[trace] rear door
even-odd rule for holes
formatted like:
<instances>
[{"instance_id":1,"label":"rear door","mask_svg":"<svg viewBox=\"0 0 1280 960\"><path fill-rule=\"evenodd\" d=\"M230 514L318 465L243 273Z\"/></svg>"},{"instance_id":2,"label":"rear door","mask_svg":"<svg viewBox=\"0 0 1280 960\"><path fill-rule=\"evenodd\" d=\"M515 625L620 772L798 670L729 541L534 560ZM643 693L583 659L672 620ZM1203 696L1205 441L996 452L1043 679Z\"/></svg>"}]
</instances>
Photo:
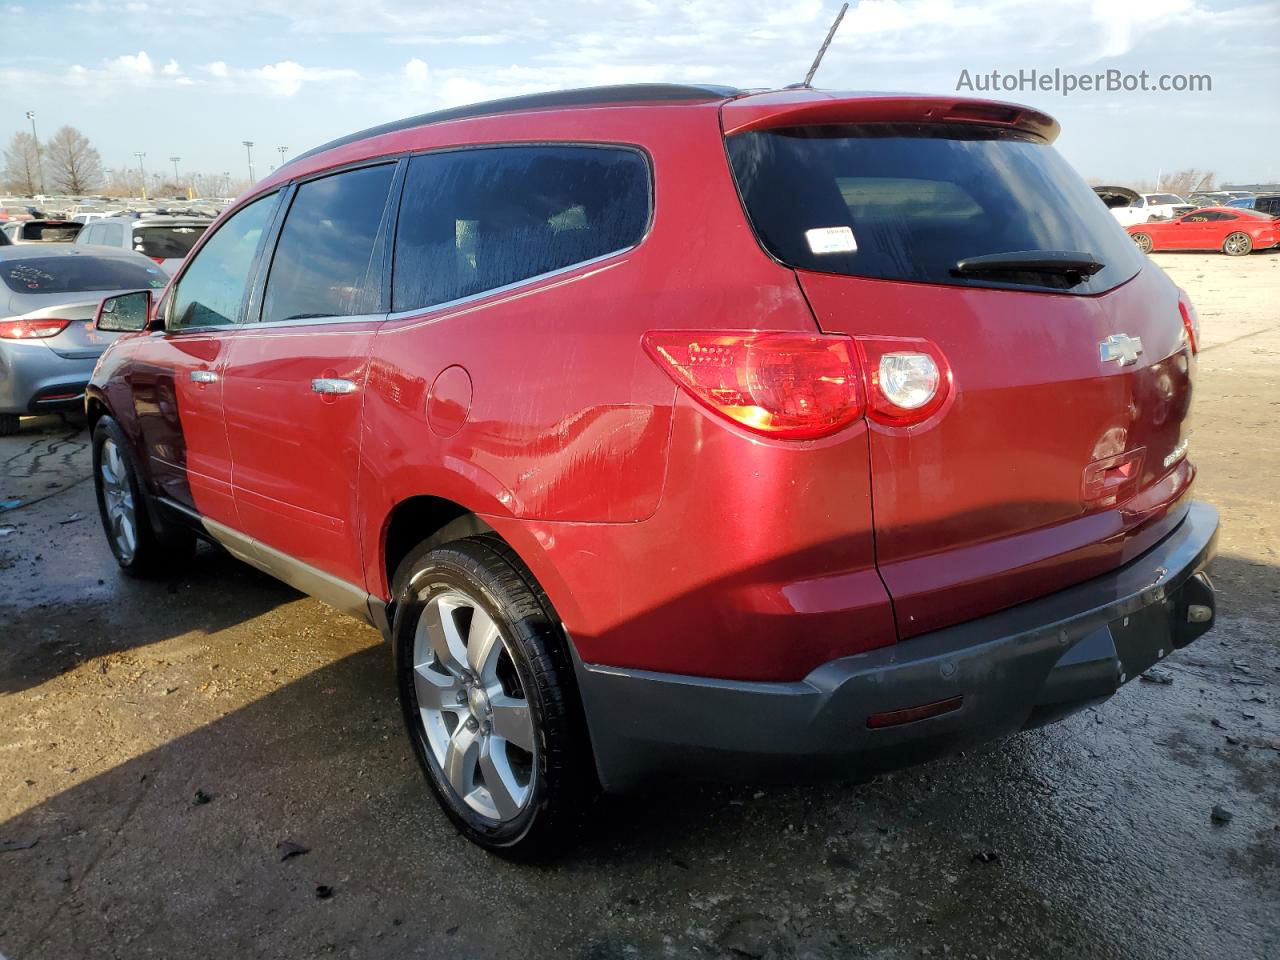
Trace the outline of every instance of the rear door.
<instances>
[{"instance_id":1,"label":"rear door","mask_svg":"<svg viewBox=\"0 0 1280 960\"><path fill-rule=\"evenodd\" d=\"M933 345L951 368L947 401L924 421L904 426L873 421L870 442L877 563L895 604L900 636L911 636L1020 602L1112 569L1148 547L1174 525L1191 477L1180 447L1189 394L1190 359L1175 287L1144 258L1087 187L1040 137L968 124L883 124L762 130L728 137L729 153L750 218L767 250L794 268L823 330L861 337L869 379L880 376L879 355ZM1093 274L1064 272L1037 254L1080 253L1102 265ZM1017 253L1024 266L976 273L958 267L963 259Z\"/></svg>"},{"instance_id":2,"label":"rear door","mask_svg":"<svg viewBox=\"0 0 1280 960\"><path fill-rule=\"evenodd\" d=\"M294 559L354 585L365 582L355 519L360 424L371 342L387 311L389 274L387 264L390 199L396 163L381 163L302 182L292 195L261 295L260 320L238 337L231 350L224 387L227 435L234 467L235 497L244 534Z\"/></svg>"}]
</instances>

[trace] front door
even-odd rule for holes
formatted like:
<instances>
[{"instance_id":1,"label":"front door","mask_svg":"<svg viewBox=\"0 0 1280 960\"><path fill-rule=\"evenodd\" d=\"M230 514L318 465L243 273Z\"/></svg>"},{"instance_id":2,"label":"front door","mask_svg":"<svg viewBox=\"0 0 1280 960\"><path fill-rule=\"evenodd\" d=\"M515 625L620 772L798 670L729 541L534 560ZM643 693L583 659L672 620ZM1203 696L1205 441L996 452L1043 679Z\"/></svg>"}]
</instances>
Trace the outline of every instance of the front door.
<instances>
[{"instance_id":1,"label":"front door","mask_svg":"<svg viewBox=\"0 0 1280 960\"><path fill-rule=\"evenodd\" d=\"M231 463L223 417L222 377L230 343L243 319L243 306L258 253L279 199L273 194L247 205L222 223L195 255L159 308L166 326L137 345L129 375L141 437L152 479L160 494L205 516L233 526L238 525L231 488Z\"/></svg>"},{"instance_id":2,"label":"front door","mask_svg":"<svg viewBox=\"0 0 1280 960\"><path fill-rule=\"evenodd\" d=\"M386 310L386 223L395 163L353 169L302 183L294 194L281 229L262 294L260 321L243 329L232 344L223 382L227 434L234 473L234 495L243 533L286 556L353 585L363 586L364 578L356 515L356 483L362 410L371 342Z\"/></svg>"}]
</instances>

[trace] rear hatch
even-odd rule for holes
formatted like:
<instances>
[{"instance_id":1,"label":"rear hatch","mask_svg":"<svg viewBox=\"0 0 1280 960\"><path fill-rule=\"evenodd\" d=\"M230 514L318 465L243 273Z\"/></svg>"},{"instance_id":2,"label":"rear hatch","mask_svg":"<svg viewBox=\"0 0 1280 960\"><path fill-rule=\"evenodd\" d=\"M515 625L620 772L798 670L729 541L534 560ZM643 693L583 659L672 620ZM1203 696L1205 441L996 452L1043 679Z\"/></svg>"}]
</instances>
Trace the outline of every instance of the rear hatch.
<instances>
[{"instance_id":1,"label":"rear hatch","mask_svg":"<svg viewBox=\"0 0 1280 960\"><path fill-rule=\"evenodd\" d=\"M169 274L173 274L208 227L211 221L201 220L159 224L143 221L133 226L133 249L160 264Z\"/></svg>"},{"instance_id":2,"label":"rear hatch","mask_svg":"<svg viewBox=\"0 0 1280 960\"><path fill-rule=\"evenodd\" d=\"M1016 108L975 105L962 122L935 122L912 100L899 118L883 107L874 122L858 122L858 100L850 100L843 118L829 101L819 124L792 126L786 113L740 125L726 115L728 155L749 217L765 249L793 268L823 330L867 338L904 338L931 342L951 369L947 403L922 422L905 427L871 423L871 468L877 564L893 601L901 637L908 637L1016 604L1112 570L1153 545L1181 520L1193 471L1184 455L1193 350L1175 286L1145 259L1089 188L1049 146L1057 126L1019 121Z\"/></svg>"}]
</instances>

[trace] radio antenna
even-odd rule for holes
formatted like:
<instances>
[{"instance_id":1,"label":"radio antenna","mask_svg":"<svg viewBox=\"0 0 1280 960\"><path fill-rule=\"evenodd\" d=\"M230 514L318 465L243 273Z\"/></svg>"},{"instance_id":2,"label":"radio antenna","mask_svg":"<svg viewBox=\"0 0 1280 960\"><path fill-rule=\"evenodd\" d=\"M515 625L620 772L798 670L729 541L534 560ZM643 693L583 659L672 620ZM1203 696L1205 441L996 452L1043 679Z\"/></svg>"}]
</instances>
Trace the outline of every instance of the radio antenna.
<instances>
[{"instance_id":1,"label":"radio antenna","mask_svg":"<svg viewBox=\"0 0 1280 960\"><path fill-rule=\"evenodd\" d=\"M834 21L812 64L807 73L801 87L809 89L812 85L812 81L831 42L848 8L848 2L842 4L841 8Z\"/></svg>"}]
</instances>

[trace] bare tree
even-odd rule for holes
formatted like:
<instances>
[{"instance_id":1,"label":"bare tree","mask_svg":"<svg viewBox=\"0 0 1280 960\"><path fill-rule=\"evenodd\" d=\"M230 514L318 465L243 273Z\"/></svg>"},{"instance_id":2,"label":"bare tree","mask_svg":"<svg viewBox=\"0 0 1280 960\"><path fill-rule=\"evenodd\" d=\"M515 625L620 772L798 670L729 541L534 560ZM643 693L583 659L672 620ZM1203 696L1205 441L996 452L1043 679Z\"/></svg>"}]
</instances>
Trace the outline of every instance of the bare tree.
<instances>
[{"instance_id":1,"label":"bare tree","mask_svg":"<svg viewBox=\"0 0 1280 960\"><path fill-rule=\"evenodd\" d=\"M83 134L69 126L64 126L55 132L45 145L45 155L49 170L49 180L53 189L69 194L78 195L92 192L101 186L104 178L100 155Z\"/></svg>"},{"instance_id":2,"label":"bare tree","mask_svg":"<svg viewBox=\"0 0 1280 960\"><path fill-rule=\"evenodd\" d=\"M1213 190L1216 178L1214 172L1191 168L1173 173L1161 179L1161 190L1185 197L1192 194Z\"/></svg>"},{"instance_id":3,"label":"bare tree","mask_svg":"<svg viewBox=\"0 0 1280 960\"><path fill-rule=\"evenodd\" d=\"M4 166L0 176L4 189L26 196L33 196L38 192L40 183L40 161L38 143L30 133L18 132L12 137L4 155Z\"/></svg>"}]
</instances>

